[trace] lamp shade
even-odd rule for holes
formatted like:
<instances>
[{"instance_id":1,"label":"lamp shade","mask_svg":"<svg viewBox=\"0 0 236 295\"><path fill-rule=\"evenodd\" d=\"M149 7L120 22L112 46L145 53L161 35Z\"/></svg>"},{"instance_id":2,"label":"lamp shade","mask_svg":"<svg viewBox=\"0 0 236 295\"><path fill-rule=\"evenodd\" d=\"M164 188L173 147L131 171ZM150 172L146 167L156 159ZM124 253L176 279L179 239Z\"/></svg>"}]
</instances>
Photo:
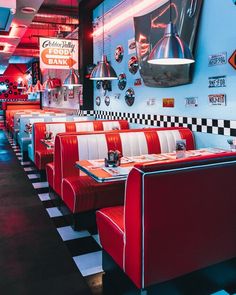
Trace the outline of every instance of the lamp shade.
<instances>
[{"instance_id":1,"label":"lamp shade","mask_svg":"<svg viewBox=\"0 0 236 295\"><path fill-rule=\"evenodd\" d=\"M188 46L179 36L177 32L176 27L171 21L167 26L163 38L158 41L151 52L148 59L148 63L154 64L165 65L176 65L193 63L194 61L192 54Z\"/></svg>"},{"instance_id":2,"label":"lamp shade","mask_svg":"<svg viewBox=\"0 0 236 295\"><path fill-rule=\"evenodd\" d=\"M28 94L33 93L34 93L34 87L31 85L33 84L31 84L28 89L27 92Z\"/></svg>"},{"instance_id":3,"label":"lamp shade","mask_svg":"<svg viewBox=\"0 0 236 295\"><path fill-rule=\"evenodd\" d=\"M106 55L104 55L103 54L102 59L98 64L93 70L91 73L90 78L92 80L111 80L118 79L117 75L115 71L112 66L108 63Z\"/></svg>"},{"instance_id":4,"label":"lamp shade","mask_svg":"<svg viewBox=\"0 0 236 295\"><path fill-rule=\"evenodd\" d=\"M44 87L40 82L40 80L37 80L37 82L34 88L34 91L37 92L43 92L45 90Z\"/></svg>"},{"instance_id":5,"label":"lamp shade","mask_svg":"<svg viewBox=\"0 0 236 295\"><path fill-rule=\"evenodd\" d=\"M65 79L63 83L63 86L77 86L82 85L80 81L80 79L78 75L73 68L71 68L69 73L67 77Z\"/></svg>"},{"instance_id":6,"label":"lamp shade","mask_svg":"<svg viewBox=\"0 0 236 295\"><path fill-rule=\"evenodd\" d=\"M48 78L43 84L43 88L46 90L50 91L56 88L54 87L52 79L49 77Z\"/></svg>"}]
</instances>

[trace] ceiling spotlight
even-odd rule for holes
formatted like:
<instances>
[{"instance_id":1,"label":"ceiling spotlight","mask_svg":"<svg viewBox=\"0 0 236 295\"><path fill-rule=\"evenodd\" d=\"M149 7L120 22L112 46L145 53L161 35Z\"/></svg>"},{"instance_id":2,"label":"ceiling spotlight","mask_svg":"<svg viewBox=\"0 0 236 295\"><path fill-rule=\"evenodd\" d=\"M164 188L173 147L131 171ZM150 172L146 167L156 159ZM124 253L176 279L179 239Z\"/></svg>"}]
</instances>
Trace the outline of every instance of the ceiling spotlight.
<instances>
[{"instance_id":1,"label":"ceiling spotlight","mask_svg":"<svg viewBox=\"0 0 236 295\"><path fill-rule=\"evenodd\" d=\"M32 14L36 12L36 9L35 8L26 6L26 7L21 8L21 12L27 14Z\"/></svg>"}]
</instances>

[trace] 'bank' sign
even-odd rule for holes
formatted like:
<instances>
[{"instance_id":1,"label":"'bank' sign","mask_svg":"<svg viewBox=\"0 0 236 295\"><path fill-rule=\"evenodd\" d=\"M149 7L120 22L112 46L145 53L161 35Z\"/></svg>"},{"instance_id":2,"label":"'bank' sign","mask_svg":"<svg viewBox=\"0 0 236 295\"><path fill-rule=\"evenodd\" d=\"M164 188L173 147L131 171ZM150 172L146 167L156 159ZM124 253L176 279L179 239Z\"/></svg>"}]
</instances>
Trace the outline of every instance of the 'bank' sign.
<instances>
[{"instance_id":1,"label":"'bank' sign","mask_svg":"<svg viewBox=\"0 0 236 295\"><path fill-rule=\"evenodd\" d=\"M212 95L208 95L209 104L212 105L221 105L225 106L226 104L226 95L224 94L210 94Z\"/></svg>"},{"instance_id":2,"label":"'bank' sign","mask_svg":"<svg viewBox=\"0 0 236 295\"><path fill-rule=\"evenodd\" d=\"M71 68L78 69L78 41L76 40L63 39L47 38L40 38L40 69L67 69Z\"/></svg>"}]
</instances>

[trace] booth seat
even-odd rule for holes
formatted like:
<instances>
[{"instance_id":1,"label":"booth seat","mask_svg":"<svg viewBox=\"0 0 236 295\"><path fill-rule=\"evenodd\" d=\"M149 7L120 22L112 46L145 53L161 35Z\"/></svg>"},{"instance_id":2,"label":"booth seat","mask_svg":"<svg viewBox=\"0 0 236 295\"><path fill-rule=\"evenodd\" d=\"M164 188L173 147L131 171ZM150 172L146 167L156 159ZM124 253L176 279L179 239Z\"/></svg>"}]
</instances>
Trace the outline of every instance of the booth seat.
<instances>
[{"instance_id":1,"label":"booth seat","mask_svg":"<svg viewBox=\"0 0 236 295\"><path fill-rule=\"evenodd\" d=\"M53 149L49 150L45 147L43 145L40 141L43 137L46 130L52 132L54 139L57 133L65 132L88 131L106 130L119 129L127 129L129 125L127 121L123 120L107 120L105 121L88 121L76 122L54 123L38 123L34 124L33 129L33 138L34 144L32 141L32 148L30 145L30 149L34 149L34 160L35 164L39 170L44 170L46 164L52 161L54 152Z\"/></svg>"},{"instance_id":2,"label":"booth seat","mask_svg":"<svg viewBox=\"0 0 236 295\"><path fill-rule=\"evenodd\" d=\"M50 185L54 190L62 199L72 213L77 213L96 209L111 205L123 204L124 188L124 182L115 183L98 183L89 176L80 175L80 171L75 166L75 162L79 160L105 159L109 150L119 150L123 156L135 156L145 154L172 152L175 148L175 142L179 139L186 139L187 149L194 149L194 139L191 130L184 128L162 128L156 129L152 129L138 129L122 130L110 132L101 132L90 134L85 134L81 133L66 135L61 134L57 135L55 142L55 149L54 166L47 167L48 176L54 174L53 181ZM54 171L48 171L54 169Z\"/></svg>"},{"instance_id":3,"label":"booth seat","mask_svg":"<svg viewBox=\"0 0 236 295\"><path fill-rule=\"evenodd\" d=\"M18 143L22 152L27 152L28 150L28 146L31 142L31 134L27 134L25 131L26 127L26 124L30 124L29 123L33 124L37 122L62 122L71 121L73 117L69 116L66 116L60 117L54 113L48 114L42 113L35 115L37 114L30 113L32 114L25 114L17 117L19 121L17 124L18 129L16 131L15 129L15 134L14 138L16 137Z\"/></svg>"},{"instance_id":4,"label":"booth seat","mask_svg":"<svg viewBox=\"0 0 236 295\"><path fill-rule=\"evenodd\" d=\"M235 187L236 153L226 153L190 159L179 159L172 163L139 164L134 167L129 174L126 185L124 206L119 206L104 208L96 212L97 225L101 243L103 248L138 288L144 289L151 285L167 281L194 271L232 258L236 256L236 208Z\"/></svg>"},{"instance_id":5,"label":"booth seat","mask_svg":"<svg viewBox=\"0 0 236 295\"><path fill-rule=\"evenodd\" d=\"M21 115L25 115L29 114L31 110L29 109L25 110L7 110L6 113L6 127L7 131L13 134L14 130L14 116L17 114Z\"/></svg>"}]
</instances>

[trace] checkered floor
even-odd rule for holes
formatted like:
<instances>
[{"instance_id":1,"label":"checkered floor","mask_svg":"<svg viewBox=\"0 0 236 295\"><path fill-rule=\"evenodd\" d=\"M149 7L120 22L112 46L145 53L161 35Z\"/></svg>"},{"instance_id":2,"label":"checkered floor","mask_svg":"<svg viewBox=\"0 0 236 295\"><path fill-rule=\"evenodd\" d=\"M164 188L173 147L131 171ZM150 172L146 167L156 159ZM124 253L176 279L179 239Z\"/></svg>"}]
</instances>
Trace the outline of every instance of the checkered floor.
<instances>
[{"instance_id":1,"label":"checkered floor","mask_svg":"<svg viewBox=\"0 0 236 295\"><path fill-rule=\"evenodd\" d=\"M40 181L40 176L36 168L31 161L23 161L21 152L19 147L15 144L13 139L7 135L10 144L16 156L19 160L22 167L26 173L29 180L36 191L38 196L45 208L49 216L55 225L58 233L70 252L71 256L79 270L84 277L102 272L102 255L101 246L99 240L99 236L92 231L88 230L74 231L70 224L69 220L65 214L63 208L59 208L55 206L55 202L50 198L49 193L49 187L47 182Z\"/></svg>"},{"instance_id":2,"label":"checkered floor","mask_svg":"<svg viewBox=\"0 0 236 295\"><path fill-rule=\"evenodd\" d=\"M70 224L68 216L65 212L68 211L60 207L60 208L55 205L56 201L50 198L48 183L44 181L40 181L40 176L37 170L31 161L23 161L21 153L19 148L10 137L6 134L10 144L17 158L19 159L20 163L33 187L36 191L38 196L46 210L49 217L55 225L55 228L68 249L73 260L81 273L85 278L92 290L94 287L94 293L97 294L96 284L98 284L99 279L102 283L102 278L98 279L99 275L101 277L103 271L102 266L102 252L98 234L97 234L90 230L74 231ZM229 293L224 290L218 290L220 291L208 293L210 295L236 295L236 293ZM108 294L112 294L114 290L110 289ZM135 294L133 293L127 293L125 291L121 294ZM187 293L178 292L178 294L185 294ZM158 294L155 291L154 294Z\"/></svg>"}]
</instances>

